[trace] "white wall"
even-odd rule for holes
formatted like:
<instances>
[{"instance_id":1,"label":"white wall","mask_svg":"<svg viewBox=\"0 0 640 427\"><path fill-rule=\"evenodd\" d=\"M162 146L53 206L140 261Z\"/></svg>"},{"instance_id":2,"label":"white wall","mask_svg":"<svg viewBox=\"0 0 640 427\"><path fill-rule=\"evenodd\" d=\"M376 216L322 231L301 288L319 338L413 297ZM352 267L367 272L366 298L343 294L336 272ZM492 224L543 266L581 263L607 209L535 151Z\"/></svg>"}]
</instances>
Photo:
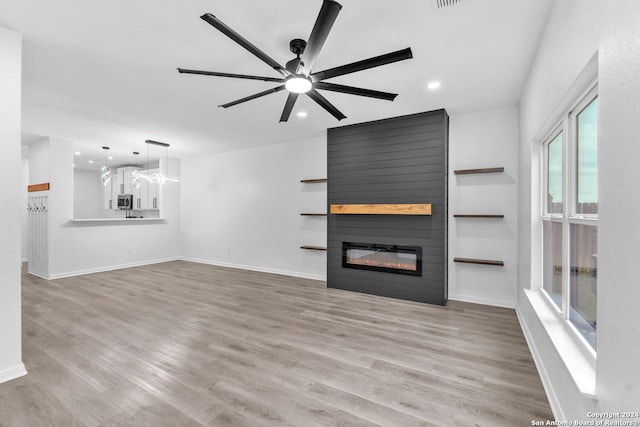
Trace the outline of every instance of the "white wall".
<instances>
[{"instance_id":1,"label":"white wall","mask_svg":"<svg viewBox=\"0 0 640 427\"><path fill-rule=\"evenodd\" d=\"M31 185L45 183L49 182L50 178L50 142L48 138L43 138L43 139L30 145L28 150L29 164L28 170L29 184Z\"/></svg>"},{"instance_id":2,"label":"white wall","mask_svg":"<svg viewBox=\"0 0 640 427\"><path fill-rule=\"evenodd\" d=\"M451 115L450 120L449 151L449 247L448 282L450 299L515 308L517 301L517 243L518 111L517 107L513 106L459 115ZM453 257L489 259L504 261L504 267L454 263ZM471 169L489 167L505 167L504 173L456 175L452 172L457 169ZM454 218L453 214L504 214L505 219L484 219Z\"/></svg>"},{"instance_id":3,"label":"white wall","mask_svg":"<svg viewBox=\"0 0 640 427\"><path fill-rule=\"evenodd\" d=\"M326 245L326 222L325 218L301 217L299 212L326 212L326 184L301 184L299 179L326 177L326 137L311 140L291 142L183 160L181 206L183 210L181 228L183 258L202 262L275 272L326 280L326 254L319 252L300 250L298 246L306 244ZM455 220L450 217L450 236L449 291L451 298L488 304L515 307L517 295L517 171L518 109L514 106L450 117L450 169L496 166L505 166L504 174L450 177L450 216L455 212L504 213L505 220ZM453 256L499 259L505 260L505 267L494 267L452 264Z\"/></svg>"},{"instance_id":4,"label":"white wall","mask_svg":"<svg viewBox=\"0 0 640 427\"><path fill-rule=\"evenodd\" d=\"M301 184L300 179L326 177L326 137L309 140L290 142L188 159L182 161L182 181L181 206L183 210L181 228L183 257L192 260L326 280L326 253L302 250L298 247L305 244L326 245L326 219L322 217L300 217L301 211L326 212L326 184Z\"/></svg>"},{"instance_id":5,"label":"white wall","mask_svg":"<svg viewBox=\"0 0 640 427\"><path fill-rule=\"evenodd\" d=\"M97 171L74 169L73 176L73 184L74 188L73 199L73 212L74 218L100 218L113 217L113 215L108 215L109 211L104 208L104 195L105 189L101 179L101 174Z\"/></svg>"},{"instance_id":6,"label":"white wall","mask_svg":"<svg viewBox=\"0 0 640 427\"><path fill-rule=\"evenodd\" d=\"M601 407L614 410L640 407L640 287L638 283L638 257L640 253L640 227L637 222L640 205L637 186L640 181L640 84L640 1L620 1L613 7L602 7L601 15L604 19L599 58L600 64L599 133L601 144L599 160L601 178L599 187L601 206L599 236L600 253L599 264L597 389L600 397Z\"/></svg>"},{"instance_id":7,"label":"white wall","mask_svg":"<svg viewBox=\"0 0 640 427\"><path fill-rule=\"evenodd\" d=\"M20 34L0 27L0 93L2 97L0 104L0 144L2 148L0 159L0 193L4 207L0 211L0 383L27 374L22 362L21 343L21 205L22 198L20 193L21 173L21 53L22 42Z\"/></svg>"},{"instance_id":8,"label":"white wall","mask_svg":"<svg viewBox=\"0 0 640 427\"><path fill-rule=\"evenodd\" d=\"M519 203L520 217L519 238L520 284L523 289L540 287L539 202L539 149L531 144L538 133L545 128L556 107L566 98L588 63L596 54L599 91L599 187L600 199L598 289L598 338L596 370L596 388L598 402L591 400L580 393L527 297L522 291L519 296L519 311L521 322L528 331L533 352L538 353L547 388L557 412L567 419L586 419L587 410L637 410L640 399L640 291L636 264L640 248L640 229L637 222L637 214L640 210L640 199L637 195L637 185L640 179L638 136L640 132L640 52L640 2L602 2L595 0L564 0L556 2L523 92L520 108L520 170Z\"/></svg>"}]
</instances>

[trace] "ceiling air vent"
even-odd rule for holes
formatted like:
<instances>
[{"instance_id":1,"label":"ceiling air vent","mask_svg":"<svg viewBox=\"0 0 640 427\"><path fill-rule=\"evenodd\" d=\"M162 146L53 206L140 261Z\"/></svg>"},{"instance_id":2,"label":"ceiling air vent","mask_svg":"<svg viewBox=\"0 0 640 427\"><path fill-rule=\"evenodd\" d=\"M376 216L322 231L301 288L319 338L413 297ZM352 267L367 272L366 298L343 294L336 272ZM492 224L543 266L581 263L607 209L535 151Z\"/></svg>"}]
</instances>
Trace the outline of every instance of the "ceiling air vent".
<instances>
[{"instance_id":1,"label":"ceiling air vent","mask_svg":"<svg viewBox=\"0 0 640 427\"><path fill-rule=\"evenodd\" d=\"M445 8L454 6L457 4L462 2L462 0L432 0L434 8L437 9Z\"/></svg>"},{"instance_id":2,"label":"ceiling air vent","mask_svg":"<svg viewBox=\"0 0 640 427\"><path fill-rule=\"evenodd\" d=\"M442 9L447 9L457 5L463 2L463 0L432 0L433 7L435 11L438 11Z\"/></svg>"}]
</instances>

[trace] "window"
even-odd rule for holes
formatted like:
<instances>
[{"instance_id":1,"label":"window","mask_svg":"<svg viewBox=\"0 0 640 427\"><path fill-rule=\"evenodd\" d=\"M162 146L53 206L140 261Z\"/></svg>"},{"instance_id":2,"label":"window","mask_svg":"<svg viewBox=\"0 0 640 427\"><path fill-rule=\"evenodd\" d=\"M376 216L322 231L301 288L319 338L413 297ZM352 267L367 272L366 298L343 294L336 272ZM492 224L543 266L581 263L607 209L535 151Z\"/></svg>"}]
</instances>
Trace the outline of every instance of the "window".
<instances>
[{"instance_id":1,"label":"window","mask_svg":"<svg viewBox=\"0 0 640 427\"><path fill-rule=\"evenodd\" d=\"M593 88L570 110L566 113L562 121L546 140L543 146L544 157L542 230L543 246L543 292L548 296L564 319L572 324L592 347L596 347L597 268L598 254L598 164L597 113L598 107L597 88Z\"/></svg>"}]
</instances>

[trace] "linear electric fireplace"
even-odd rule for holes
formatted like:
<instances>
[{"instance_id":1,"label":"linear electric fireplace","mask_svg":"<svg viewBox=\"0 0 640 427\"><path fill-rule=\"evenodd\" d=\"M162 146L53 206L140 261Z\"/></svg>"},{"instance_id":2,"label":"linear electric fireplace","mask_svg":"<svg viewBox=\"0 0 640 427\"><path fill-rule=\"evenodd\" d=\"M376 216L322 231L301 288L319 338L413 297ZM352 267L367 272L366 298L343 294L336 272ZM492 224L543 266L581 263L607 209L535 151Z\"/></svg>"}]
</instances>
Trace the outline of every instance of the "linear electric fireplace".
<instances>
[{"instance_id":1,"label":"linear electric fireplace","mask_svg":"<svg viewBox=\"0 0 640 427\"><path fill-rule=\"evenodd\" d=\"M342 267L347 268L361 269L408 275L422 276L422 248L417 246L407 246L361 243L343 242L342 261Z\"/></svg>"}]
</instances>

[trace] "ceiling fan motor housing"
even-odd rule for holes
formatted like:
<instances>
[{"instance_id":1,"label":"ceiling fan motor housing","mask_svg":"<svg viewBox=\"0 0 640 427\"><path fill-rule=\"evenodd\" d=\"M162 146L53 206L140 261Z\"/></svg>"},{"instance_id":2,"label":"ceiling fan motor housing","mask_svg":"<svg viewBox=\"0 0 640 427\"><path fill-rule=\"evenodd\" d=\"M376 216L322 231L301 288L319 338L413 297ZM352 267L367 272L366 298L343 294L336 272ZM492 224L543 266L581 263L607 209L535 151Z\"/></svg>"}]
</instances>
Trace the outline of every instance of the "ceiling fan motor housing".
<instances>
[{"instance_id":1,"label":"ceiling fan motor housing","mask_svg":"<svg viewBox=\"0 0 640 427\"><path fill-rule=\"evenodd\" d=\"M292 74L297 74L299 69L305 65L302 62L300 57L304 51L306 46L306 41L302 39L294 39L290 41L290 51L297 56L293 60L289 61L285 64L285 69Z\"/></svg>"},{"instance_id":2,"label":"ceiling fan motor housing","mask_svg":"<svg viewBox=\"0 0 640 427\"><path fill-rule=\"evenodd\" d=\"M303 54L304 51L307 44L306 40L300 39L294 39L290 41L290 51L299 57L299 56Z\"/></svg>"}]
</instances>

